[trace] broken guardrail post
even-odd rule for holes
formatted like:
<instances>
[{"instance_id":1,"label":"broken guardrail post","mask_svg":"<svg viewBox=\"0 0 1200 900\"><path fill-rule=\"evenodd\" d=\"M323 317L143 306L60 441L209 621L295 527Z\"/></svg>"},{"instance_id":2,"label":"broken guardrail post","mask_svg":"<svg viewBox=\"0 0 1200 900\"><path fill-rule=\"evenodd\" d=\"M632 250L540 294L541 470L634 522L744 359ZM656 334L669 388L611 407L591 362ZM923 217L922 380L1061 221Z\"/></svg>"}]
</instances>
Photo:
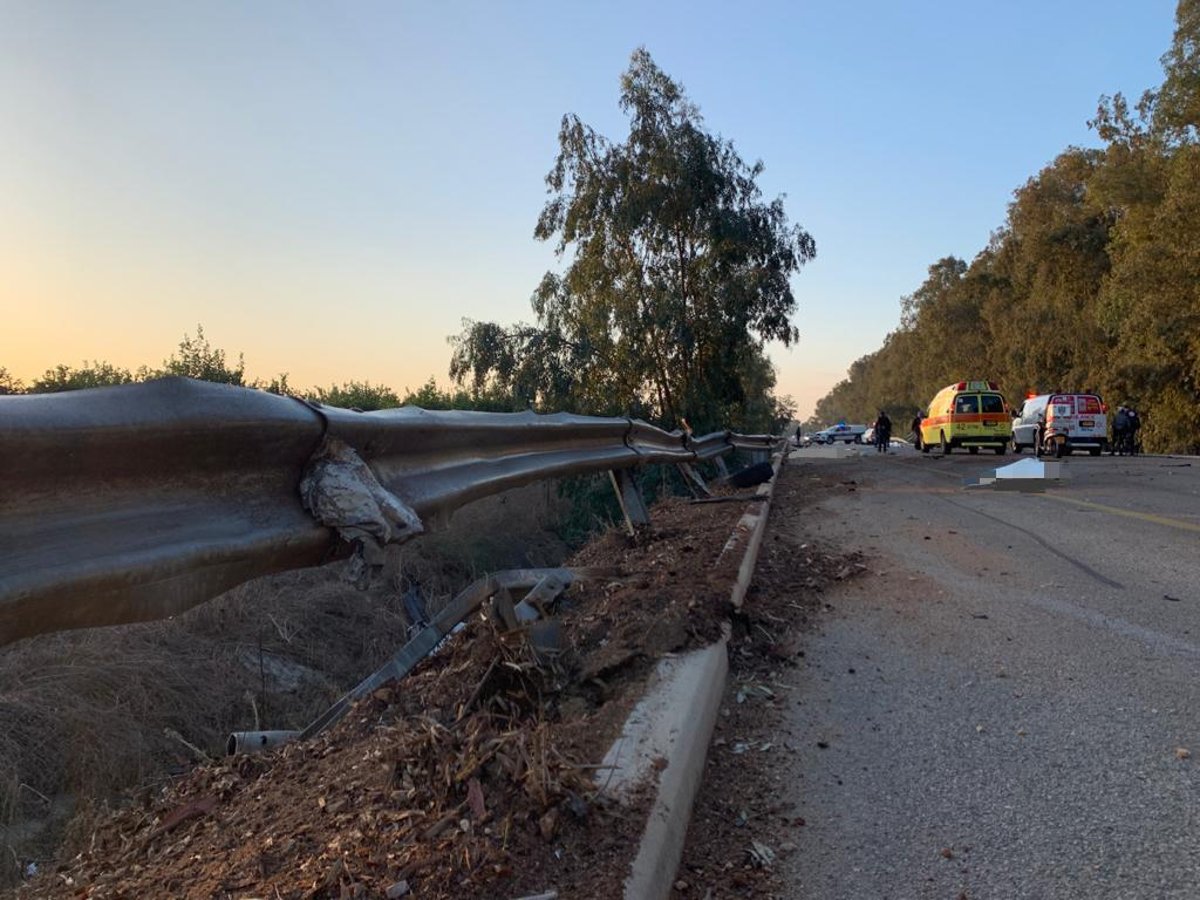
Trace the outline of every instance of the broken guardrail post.
<instances>
[{"instance_id":1,"label":"broken guardrail post","mask_svg":"<svg viewBox=\"0 0 1200 900\"><path fill-rule=\"evenodd\" d=\"M228 753L254 753L293 740L309 740L337 723L349 712L354 703L388 682L403 678L422 660L436 650L437 646L458 628L461 623L489 599L502 594L506 598L513 621L519 627L523 617L511 603L512 591L522 589L535 599L552 599L576 581L622 578L620 570L599 567L578 568L522 569L497 572L471 583L435 615L429 625L410 639L376 671L360 682L315 720L299 732L239 732L231 736L227 744ZM554 634L553 629L543 637L547 647L553 649ZM523 610L534 610L534 603L525 603Z\"/></svg>"},{"instance_id":2,"label":"broken guardrail post","mask_svg":"<svg viewBox=\"0 0 1200 900\"><path fill-rule=\"evenodd\" d=\"M633 477L627 469L610 470L609 474L630 535L634 535L638 526L644 526L650 524L650 518L645 502Z\"/></svg>"},{"instance_id":3,"label":"broken guardrail post","mask_svg":"<svg viewBox=\"0 0 1200 900\"><path fill-rule=\"evenodd\" d=\"M687 485L695 497L709 497L711 494L706 483L703 478L691 464L686 462L677 463L677 468L683 476Z\"/></svg>"}]
</instances>

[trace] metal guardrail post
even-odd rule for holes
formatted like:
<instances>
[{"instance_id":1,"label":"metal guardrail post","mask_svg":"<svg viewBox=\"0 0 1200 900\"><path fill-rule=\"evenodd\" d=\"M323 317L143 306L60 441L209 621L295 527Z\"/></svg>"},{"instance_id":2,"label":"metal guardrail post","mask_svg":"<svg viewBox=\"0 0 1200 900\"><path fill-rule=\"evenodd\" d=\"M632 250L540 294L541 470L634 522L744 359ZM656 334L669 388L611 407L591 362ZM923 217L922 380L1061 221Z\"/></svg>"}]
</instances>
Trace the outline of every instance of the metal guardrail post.
<instances>
[{"instance_id":1,"label":"metal guardrail post","mask_svg":"<svg viewBox=\"0 0 1200 900\"><path fill-rule=\"evenodd\" d=\"M690 463L685 462L677 463L677 467L694 496L698 498L711 496L711 492L703 478Z\"/></svg>"},{"instance_id":2,"label":"metal guardrail post","mask_svg":"<svg viewBox=\"0 0 1200 900\"><path fill-rule=\"evenodd\" d=\"M638 487L629 470L610 470L609 475L626 523L627 530L631 536L635 535L637 527L648 525L650 521L648 510Z\"/></svg>"},{"instance_id":3,"label":"metal guardrail post","mask_svg":"<svg viewBox=\"0 0 1200 900\"><path fill-rule=\"evenodd\" d=\"M511 591L521 589L527 590L532 602L548 601L574 582L623 577L620 571L605 567L563 568L507 570L491 574L470 584L434 617L433 621L411 638L381 667L361 681L308 726L299 731L260 731L234 732L227 742L227 753L254 753L294 740L309 740L336 724L351 710L353 704L388 682L404 678L469 616L491 597L507 594L509 610L512 611ZM520 616L516 616L513 621L519 625Z\"/></svg>"}]
</instances>

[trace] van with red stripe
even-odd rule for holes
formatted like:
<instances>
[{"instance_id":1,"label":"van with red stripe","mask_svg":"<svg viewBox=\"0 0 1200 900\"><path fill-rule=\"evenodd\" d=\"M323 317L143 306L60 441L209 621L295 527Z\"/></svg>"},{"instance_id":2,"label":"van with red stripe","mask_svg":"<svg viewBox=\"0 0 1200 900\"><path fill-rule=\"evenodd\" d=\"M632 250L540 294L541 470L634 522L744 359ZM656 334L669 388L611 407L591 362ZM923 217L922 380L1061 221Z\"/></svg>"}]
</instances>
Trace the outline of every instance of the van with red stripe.
<instances>
[{"instance_id":1,"label":"van with red stripe","mask_svg":"<svg viewBox=\"0 0 1200 900\"><path fill-rule=\"evenodd\" d=\"M1012 443L1014 451L1019 453L1027 446L1039 452L1060 457L1076 450L1087 450L1092 456L1099 456L1107 446L1107 423L1106 408L1099 395L1092 393L1056 393L1030 396L1014 414L1012 425Z\"/></svg>"},{"instance_id":2,"label":"van with red stripe","mask_svg":"<svg viewBox=\"0 0 1200 900\"><path fill-rule=\"evenodd\" d=\"M920 437L922 451L928 453L934 446L939 446L944 454L949 454L954 447L966 447L971 454L977 453L981 447L990 449L998 455L1004 455L1011 438L1011 413L996 384L990 381L961 381L943 388L933 399L921 422Z\"/></svg>"}]
</instances>

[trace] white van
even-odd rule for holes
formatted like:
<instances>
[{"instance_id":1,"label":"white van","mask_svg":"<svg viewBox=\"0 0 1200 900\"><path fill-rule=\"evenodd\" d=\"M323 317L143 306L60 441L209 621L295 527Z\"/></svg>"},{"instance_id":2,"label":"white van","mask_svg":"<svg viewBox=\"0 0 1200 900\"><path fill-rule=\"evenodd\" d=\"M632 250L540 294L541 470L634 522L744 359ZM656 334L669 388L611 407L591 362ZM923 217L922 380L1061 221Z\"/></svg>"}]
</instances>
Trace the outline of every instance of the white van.
<instances>
[{"instance_id":1,"label":"white van","mask_svg":"<svg viewBox=\"0 0 1200 900\"><path fill-rule=\"evenodd\" d=\"M1062 456L1077 450L1087 450L1092 456L1099 456L1107 446L1107 425L1106 408L1099 396L1093 393L1054 393L1029 396L1015 413L1012 425L1012 448L1017 454L1027 447L1039 454Z\"/></svg>"}]
</instances>

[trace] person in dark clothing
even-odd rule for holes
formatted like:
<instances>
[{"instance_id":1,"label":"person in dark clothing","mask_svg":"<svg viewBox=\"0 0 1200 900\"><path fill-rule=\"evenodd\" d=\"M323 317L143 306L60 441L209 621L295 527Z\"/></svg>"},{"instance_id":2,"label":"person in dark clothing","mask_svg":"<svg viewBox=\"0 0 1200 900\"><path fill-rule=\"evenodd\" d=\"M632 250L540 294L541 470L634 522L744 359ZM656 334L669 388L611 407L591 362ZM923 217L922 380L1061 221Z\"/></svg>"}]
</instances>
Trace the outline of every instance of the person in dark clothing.
<instances>
[{"instance_id":1,"label":"person in dark clothing","mask_svg":"<svg viewBox=\"0 0 1200 900\"><path fill-rule=\"evenodd\" d=\"M1128 412L1125 406L1121 404L1118 408L1113 420L1113 438L1110 447L1110 457L1114 452L1124 455L1126 451L1126 445L1130 424Z\"/></svg>"},{"instance_id":2,"label":"person in dark clothing","mask_svg":"<svg viewBox=\"0 0 1200 900\"><path fill-rule=\"evenodd\" d=\"M802 426L798 424L795 431L795 442L797 447L800 447L802 444Z\"/></svg>"},{"instance_id":3,"label":"person in dark clothing","mask_svg":"<svg viewBox=\"0 0 1200 900\"><path fill-rule=\"evenodd\" d=\"M1128 422L1127 437L1126 441L1130 455L1137 455L1140 451L1140 444L1138 436L1138 432L1141 426L1140 422L1140 418L1134 408L1128 406L1127 411Z\"/></svg>"},{"instance_id":4,"label":"person in dark clothing","mask_svg":"<svg viewBox=\"0 0 1200 900\"><path fill-rule=\"evenodd\" d=\"M881 410L874 424L874 435L877 452L887 452L890 441L892 423L885 411Z\"/></svg>"},{"instance_id":5,"label":"person in dark clothing","mask_svg":"<svg viewBox=\"0 0 1200 900\"><path fill-rule=\"evenodd\" d=\"M923 417L921 411L917 411L910 425L913 436L913 441L915 449L920 450L922 445L921 432L921 425Z\"/></svg>"}]
</instances>

